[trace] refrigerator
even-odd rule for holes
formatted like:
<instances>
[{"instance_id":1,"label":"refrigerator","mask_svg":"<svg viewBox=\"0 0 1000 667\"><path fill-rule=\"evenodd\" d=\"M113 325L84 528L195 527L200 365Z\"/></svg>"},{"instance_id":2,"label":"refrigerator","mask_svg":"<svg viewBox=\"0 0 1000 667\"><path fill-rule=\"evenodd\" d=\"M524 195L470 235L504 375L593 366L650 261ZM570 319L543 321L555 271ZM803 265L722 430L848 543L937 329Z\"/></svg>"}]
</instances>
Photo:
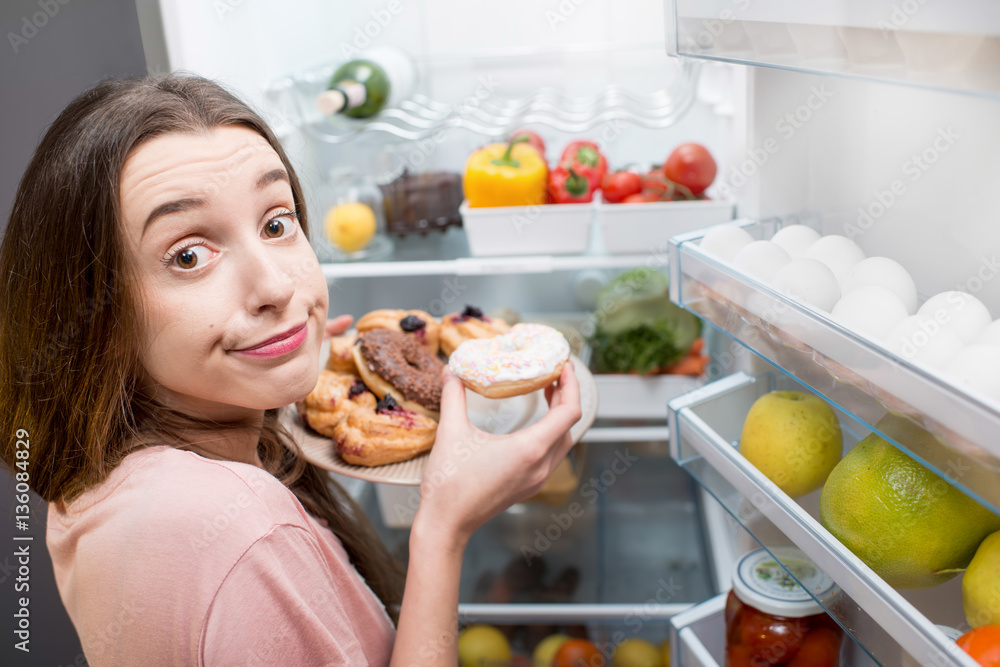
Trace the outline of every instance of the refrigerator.
<instances>
[{"instance_id":1,"label":"refrigerator","mask_svg":"<svg viewBox=\"0 0 1000 667\"><path fill-rule=\"evenodd\" d=\"M450 2L438 0L254 3L235 0L136 2L150 70L188 70L217 79L254 104L273 125L303 180L314 227L331 199L332 171L341 168L385 184L404 172L461 172L469 152L522 126L542 134L551 162L570 139L595 139L614 167L660 164L678 143L706 145L718 162L710 212L670 208L641 223L597 203L587 210L579 248L539 252L533 231L517 241L520 252L475 252L469 221L394 239L391 255L370 261L324 263L332 312L358 316L376 308L419 308L438 316L469 304L533 319L568 322L585 334L598 289L624 270L648 266L669 275L671 300L702 318L711 363L705 377L667 387L641 380L619 387L601 379L597 419L572 455L576 484L557 501L519 503L476 533L465 558L459 611L462 622L501 626L524 656L542 636L557 631L586 635L610 656L625 637L669 642L673 665L723 665L725 658L724 605L735 561L754 548L794 544L837 584L836 594L817 600L845 631L841 665L975 665L944 632L969 629L962 608L961 577L927 590L896 591L819 524L819 491L792 500L738 452L743 420L757 397L778 389L814 392L835 408L847 451L873 430L995 513L1000 509L1000 410L994 400L895 354L825 313L810 308L699 248L707 226L730 218L758 241L794 223L850 238L869 256L890 257L912 274L921 301L949 289L970 293L1000 317L1000 281L996 277L1000 206L991 195L1000 175L1000 134L994 127L1000 93L1000 6L984 0L935 3L918 0L790 2L778 0L689 0ZM407 52L418 70L415 91L406 101L363 122L324 119L310 103L339 64L380 45ZM406 521L417 501L415 489L343 478L390 546L405 560ZM638 245L614 247L627 224L639 225Z\"/></svg>"}]
</instances>

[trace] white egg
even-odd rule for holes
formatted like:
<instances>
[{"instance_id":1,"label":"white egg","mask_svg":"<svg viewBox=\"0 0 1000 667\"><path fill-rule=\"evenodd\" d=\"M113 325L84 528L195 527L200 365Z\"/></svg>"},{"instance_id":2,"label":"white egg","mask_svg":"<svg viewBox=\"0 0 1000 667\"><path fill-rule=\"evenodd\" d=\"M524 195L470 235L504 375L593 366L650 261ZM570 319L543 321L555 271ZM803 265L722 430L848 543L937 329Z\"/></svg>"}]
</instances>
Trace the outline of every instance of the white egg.
<instances>
[{"instance_id":1,"label":"white egg","mask_svg":"<svg viewBox=\"0 0 1000 667\"><path fill-rule=\"evenodd\" d=\"M746 274L763 282L769 282L782 267L792 261L787 252L779 246L769 241L755 241L740 249L732 261L733 266Z\"/></svg>"},{"instance_id":2,"label":"white egg","mask_svg":"<svg viewBox=\"0 0 1000 667\"><path fill-rule=\"evenodd\" d=\"M908 271L894 260L884 257L869 257L856 264L851 271L844 285L844 292L848 293L854 289L868 285L880 285L896 293L904 303L910 316L917 312L918 295L916 285Z\"/></svg>"},{"instance_id":3,"label":"white egg","mask_svg":"<svg viewBox=\"0 0 1000 667\"><path fill-rule=\"evenodd\" d=\"M727 262L732 262L739 250L753 242L754 238L744 229L732 223L727 223L709 228L698 245L705 251Z\"/></svg>"},{"instance_id":4,"label":"white egg","mask_svg":"<svg viewBox=\"0 0 1000 667\"><path fill-rule=\"evenodd\" d=\"M773 288L795 299L809 304L825 312L831 311L841 296L839 284L833 272L823 263L815 259L800 258L794 259L779 270L772 279Z\"/></svg>"},{"instance_id":5,"label":"white egg","mask_svg":"<svg viewBox=\"0 0 1000 667\"><path fill-rule=\"evenodd\" d=\"M1000 346L1000 319L993 322L985 328L975 342L976 344L980 344Z\"/></svg>"},{"instance_id":6,"label":"white egg","mask_svg":"<svg viewBox=\"0 0 1000 667\"><path fill-rule=\"evenodd\" d=\"M937 294L926 301L916 313L923 318L935 320L945 328L953 331L967 344L972 344L991 323L992 319L988 310L978 299L967 293L956 291L948 291Z\"/></svg>"},{"instance_id":7,"label":"white egg","mask_svg":"<svg viewBox=\"0 0 1000 667\"><path fill-rule=\"evenodd\" d=\"M946 366L942 375L959 386L963 386L982 393L996 401L1000 401L1000 347L985 345L970 345L959 352Z\"/></svg>"},{"instance_id":8,"label":"white egg","mask_svg":"<svg viewBox=\"0 0 1000 667\"><path fill-rule=\"evenodd\" d=\"M786 250L793 259L799 258L803 257L807 249L814 243L821 238L819 232L807 226L797 224L784 227L774 234L771 241L777 244Z\"/></svg>"},{"instance_id":9,"label":"white egg","mask_svg":"<svg viewBox=\"0 0 1000 667\"><path fill-rule=\"evenodd\" d=\"M819 260L828 266L833 272L843 287L854 266L865 258L865 254L855 242L843 236L837 235L828 235L822 237L810 246L805 252L804 257Z\"/></svg>"},{"instance_id":10,"label":"white egg","mask_svg":"<svg viewBox=\"0 0 1000 667\"><path fill-rule=\"evenodd\" d=\"M952 331L944 328L933 320L926 320L917 315L906 318L889 332L885 339L887 348L905 360L936 370L944 368L949 361L963 349L965 343Z\"/></svg>"},{"instance_id":11,"label":"white egg","mask_svg":"<svg viewBox=\"0 0 1000 667\"><path fill-rule=\"evenodd\" d=\"M883 339L890 331L907 317L906 307L896 294L882 286L870 285L855 290L843 296L836 304L831 312L832 317L849 329L863 336L877 340Z\"/></svg>"}]
</instances>

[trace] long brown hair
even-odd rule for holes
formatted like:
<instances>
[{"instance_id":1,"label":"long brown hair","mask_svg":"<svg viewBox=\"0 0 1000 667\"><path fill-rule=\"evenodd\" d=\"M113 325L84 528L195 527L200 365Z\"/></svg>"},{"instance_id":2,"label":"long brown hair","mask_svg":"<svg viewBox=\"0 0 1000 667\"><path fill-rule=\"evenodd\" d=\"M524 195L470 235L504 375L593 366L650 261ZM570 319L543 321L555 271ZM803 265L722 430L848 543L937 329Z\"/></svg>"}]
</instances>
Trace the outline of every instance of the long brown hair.
<instances>
[{"instance_id":1,"label":"long brown hair","mask_svg":"<svg viewBox=\"0 0 1000 667\"><path fill-rule=\"evenodd\" d=\"M0 293L0 459L17 474L16 431L24 428L30 436L29 485L48 502L68 502L106 478L131 450L155 444L182 445L185 430L246 427L194 419L160 404L142 390L140 354L141 303L122 232L119 179L126 160L145 140L168 133L206 131L219 126L245 126L264 136L286 168L302 229L309 234L302 186L280 144L261 117L218 84L193 75L172 75L105 80L75 99L54 121L39 145L21 181L0 251L0 274L7 280ZM312 515L325 520L373 591L396 619L404 575L351 497L322 471L307 461L274 410L267 410L259 436L258 455L266 470L282 481Z\"/></svg>"}]
</instances>

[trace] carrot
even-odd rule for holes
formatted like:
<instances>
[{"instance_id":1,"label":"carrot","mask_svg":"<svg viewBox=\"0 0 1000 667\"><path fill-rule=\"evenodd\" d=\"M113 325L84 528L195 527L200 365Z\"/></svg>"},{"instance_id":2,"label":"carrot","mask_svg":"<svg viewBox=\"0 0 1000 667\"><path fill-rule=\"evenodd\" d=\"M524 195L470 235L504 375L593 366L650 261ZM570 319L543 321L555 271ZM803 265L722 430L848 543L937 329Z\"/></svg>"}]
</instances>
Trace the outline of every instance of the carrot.
<instances>
[{"instance_id":1,"label":"carrot","mask_svg":"<svg viewBox=\"0 0 1000 667\"><path fill-rule=\"evenodd\" d=\"M697 338L693 343L687 355L696 357L701 355L702 351L704 347L704 338Z\"/></svg>"},{"instance_id":2,"label":"carrot","mask_svg":"<svg viewBox=\"0 0 1000 667\"><path fill-rule=\"evenodd\" d=\"M706 367L711 357L701 355L697 356L689 356L683 358L677 362L667 367L666 372L672 374L699 376L704 373Z\"/></svg>"}]
</instances>

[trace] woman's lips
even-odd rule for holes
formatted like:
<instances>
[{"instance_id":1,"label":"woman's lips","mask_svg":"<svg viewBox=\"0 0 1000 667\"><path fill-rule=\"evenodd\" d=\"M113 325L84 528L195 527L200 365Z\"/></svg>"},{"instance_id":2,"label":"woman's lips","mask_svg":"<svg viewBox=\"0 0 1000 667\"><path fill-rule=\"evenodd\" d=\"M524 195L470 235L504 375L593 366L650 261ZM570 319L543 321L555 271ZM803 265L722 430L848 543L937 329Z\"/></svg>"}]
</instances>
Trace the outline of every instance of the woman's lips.
<instances>
[{"instance_id":1,"label":"woman's lips","mask_svg":"<svg viewBox=\"0 0 1000 667\"><path fill-rule=\"evenodd\" d=\"M254 347L233 351L241 354L258 358L272 358L286 354L300 347L306 339L308 334L307 324L303 324L282 334L269 341Z\"/></svg>"}]
</instances>

